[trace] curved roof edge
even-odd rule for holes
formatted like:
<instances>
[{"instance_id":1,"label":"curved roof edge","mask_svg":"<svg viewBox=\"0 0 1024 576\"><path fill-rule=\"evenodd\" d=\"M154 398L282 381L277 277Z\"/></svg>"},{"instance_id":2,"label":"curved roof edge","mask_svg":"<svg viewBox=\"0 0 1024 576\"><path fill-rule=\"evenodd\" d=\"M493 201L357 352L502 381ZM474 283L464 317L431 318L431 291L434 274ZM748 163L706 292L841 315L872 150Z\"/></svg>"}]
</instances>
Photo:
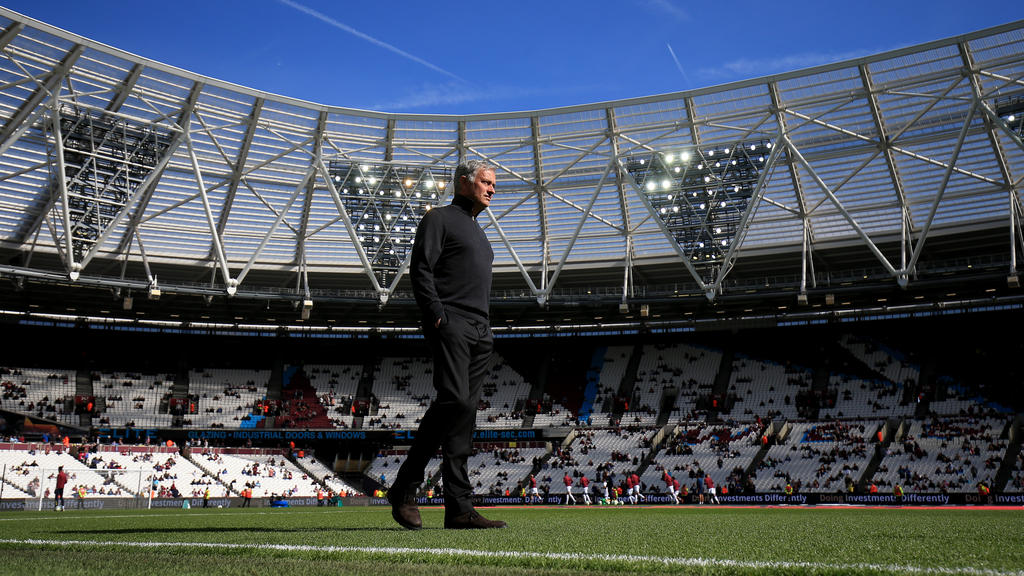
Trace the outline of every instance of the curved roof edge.
<instances>
[{"instance_id":1,"label":"curved roof edge","mask_svg":"<svg viewBox=\"0 0 1024 576\"><path fill-rule=\"evenodd\" d=\"M135 54L71 32L0 6L0 16L27 24L46 33L144 65L160 71L179 75L204 84L240 92L244 94L319 111L357 114L384 119L443 120L465 119L470 120L496 120L543 114L561 114L605 108L609 106L624 106L690 97L736 89L850 67L854 65L870 63L981 38L1024 27L1024 19L967 33L874 54L786 72L688 90L559 107L527 110L471 114L404 113L367 110L313 102L257 89L204 75Z\"/></svg>"}]
</instances>

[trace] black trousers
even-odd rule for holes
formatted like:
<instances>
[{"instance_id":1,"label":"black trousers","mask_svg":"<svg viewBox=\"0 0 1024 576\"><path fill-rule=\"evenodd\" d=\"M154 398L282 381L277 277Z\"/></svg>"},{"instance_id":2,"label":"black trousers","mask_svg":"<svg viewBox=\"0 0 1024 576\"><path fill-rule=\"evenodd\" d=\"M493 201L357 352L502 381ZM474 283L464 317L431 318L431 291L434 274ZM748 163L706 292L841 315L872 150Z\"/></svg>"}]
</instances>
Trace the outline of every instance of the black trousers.
<instances>
[{"instance_id":1,"label":"black trousers","mask_svg":"<svg viewBox=\"0 0 1024 576\"><path fill-rule=\"evenodd\" d=\"M468 475L467 462L472 452L472 438L483 380L493 348L493 337L488 323L485 318L449 307L446 311L447 320L439 329L425 324L424 333L433 355L433 384L437 395L422 419L407 458L398 472L394 486L404 489L420 484L427 464L440 448L443 458L441 467L446 514L456 515L471 511L473 488Z\"/></svg>"}]
</instances>

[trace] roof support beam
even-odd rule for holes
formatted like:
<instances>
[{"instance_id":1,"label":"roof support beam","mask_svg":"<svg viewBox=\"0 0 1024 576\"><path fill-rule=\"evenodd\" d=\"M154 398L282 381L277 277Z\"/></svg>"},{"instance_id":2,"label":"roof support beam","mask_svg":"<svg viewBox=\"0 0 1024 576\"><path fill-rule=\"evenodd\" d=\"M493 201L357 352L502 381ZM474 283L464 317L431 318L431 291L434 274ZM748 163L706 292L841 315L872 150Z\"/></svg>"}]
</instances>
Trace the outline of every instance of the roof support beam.
<instances>
[{"instance_id":1,"label":"roof support beam","mask_svg":"<svg viewBox=\"0 0 1024 576\"><path fill-rule=\"evenodd\" d=\"M124 103L131 94L132 90L136 84L144 68L142 64L137 63L132 68L126 77L118 87L114 98L110 101L106 107L107 111L114 112L120 110Z\"/></svg>"},{"instance_id":2,"label":"roof support beam","mask_svg":"<svg viewBox=\"0 0 1024 576\"><path fill-rule=\"evenodd\" d=\"M609 162L599 182L589 200L588 205L579 219L576 228L565 249L547 286L542 286L541 294L546 300L550 295L551 290L556 283L558 277L580 235L580 233L597 199L601 193L608 175L613 168L615 162Z\"/></svg>"},{"instance_id":3,"label":"roof support beam","mask_svg":"<svg viewBox=\"0 0 1024 576\"><path fill-rule=\"evenodd\" d=\"M1016 275L1016 253L1017 249L1016 234L1016 216L1019 212L1020 207L1005 151L995 131L997 124L1005 127L1005 123L1000 119L995 119L986 112L982 114L990 144L992 148L1005 184L1008 195L1009 245L1010 258L1009 275ZM970 70L970 78L973 95L979 104L985 103L979 79L975 69L974 59L969 47L965 42L960 42L959 47L961 57L967 70Z\"/></svg>"},{"instance_id":4,"label":"roof support beam","mask_svg":"<svg viewBox=\"0 0 1024 576\"><path fill-rule=\"evenodd\" d=\"M854 217L845 207L832 190L823 180L786 135L782 135L783 142L789 154L800 163L817 185L826 195L847 221L868 248L875 256L887 271L894 276L898 275L896 270L863 229Z\"/></svg>"},{"instance_id":5,"label":"roof support beam","mask_svg":"<svg viewBox=\"0 0 1024 576\"><path fill-rule=\"evenodd\" d=\"M546 211L546 184L543 179L543 172L542 159L540 151L540 139L539 118L534 114L530 119L534 168L534 189L537 199L538 217L540 224L539 231L542 248L541 263L541 281L540 288L542 295L546 299L549 292L548 285L548 271L550 252L550 248L547 235L548 223Z\"/></svg>"},{"instance_id":6,"label":"roof support beam","mask_svg":"<svg viewBox=\"0 0 1024 576\"><path fill-rule=\"evenodd\" d=\"M802 231L801 256L801 275L800 294L805 295L807 290L806 281L808 262L811 258L811 252L813 245L813 229L811 225L807 205L806 196L799 174L793 161L790 157L787 162L787 167L797 203L797 209L796 216L800 219ZM779 94L777 83L771 81L768 85L772 109L775 114L780 131L784 136L786 142L790 142L788 138L789 130Z\"/></svg>"},{"instance_id":7,"label":"roof support beam","mask_svg":"<svg viewBox=\"0 0 1024 576\"><path fill-rule=\"evenodd\" d=\"M84 51L86 46L79 44L73 47L53 70L45 82L39 86L32 96L27 99L4 125L0 132L0 156L5 155L8 149L34 124L36 119L45 113L46 109L40 106L48 97L56 101L59 86L74 64Z\"/></svg>"},{"instance_id":8,"label":"roof support beam","mask_svg":"<svg viewBox=\"0 0 1024 576\"><path fill-rule=\"evenodd\" d=\"M772 148L755 185L746 211L743 215L738 225L736 234L723 259L719 274L708 291L709 300L715 294L720 291L722 283L733 268L738 257L740 248L743 244L757 210L762 201L766 201L764 197L770 175L774 170L785 147L779 143L783 138L781 131L775 138L775 144Z\"/></svg>"},{"instance_id":9,"label":"roof support beam","mask_svg":"<svg viewBox=\"0 0 1024 576\"><path fill-rule=\"evenodd\" d=\"M232 206L242 179L245 166L252 143L252 140L258 125L258 120L265 101L263 98L257 98L248 117L246 131L232 167L232 173L225 197L224 206L219 216L217 224L217 232L219 236L223 235L230 215ZM211 242L209 257L213 258L213 246ZM213 188L206 190L210 192Z\"/></svg>"},{"instance_id":10,"label":"roof support beam","mask_svg":"<svg viewBox=\"0 0 1024 576\"><path fill-rule=\"evenodd\" d=\"M888 173L899 204L901 217L900 244L900 269L906 268L907 248L909 244L910 216L907 206L906 196L888 137L888 132L883 118L870 71L866 65L862 64L858 68L862 83L865 90L867 102L871 111L873 122L878 135L878 145L885 159Z\"/></svg>"},{"instance_id":11,"label":"roof support beam","mask_svg":"<svg viewBox=\"0 0 1024 576\"><path fill-rule=\"evenodd\" d=\"M625 194L625 189L621 166L618 160L620 156L617 135L617 121L613 107L606 107L605 114L607 128L606 134L612 153L612 162L614 166L615 186L622 223L622 232L625 244L623 257L624 265L622 303L627 303L627 297L631 295L633 280L633 268L632 225Z\"/></svg>"},{"instance_id":12,"label":"roof support beam","mask_svg":"<svg viewBox=\"0 0 1024 576\"><path fill-rule=\"evenodd\" d=\"M898 280L902 286L906 286L908 271L914 269L923 249L939 206L944 195L951 175L953 171L963 145L968 134L977 109L977 100L975 100L970 107L953 150L951 158L944 173L928 216L924 224L910 259L905 268L901 270Z\"/></svg>"},{"instance_id":13,"label":"roof support beam","mask_svg":"<svg viewBox=\"0 0 1024 576\"><path fill-rule=\"evenodd\" d=\"M81 264L75 261L73 246L73 233L70 212L64 157L64 150L59 108L55 99L51 112L52 116L51 121L53 128L55 153L56 159L57 185L61 208L60 218L64 232L63 245L58 244L58 252L62 255L66 270L69 274L69 278L73 281L78 279L81 268Z\"/></svg>"},{"instance_id":14,"label":"roof support beam","mask_svg":"<svg viewBox=\"0 0 1024 576\"><path fill-rule=\"evenodd\" d=\"M330 194L335 204L344 226L349 236L350 241L359 258L365 273L368 277L382 305L387 302L388 294L381 286L377 279L371 264L361 243L356 230L332 179L329 170L325 164L322 157L318 157L313 159L321 177L326 183Z\"/></svg>"},{"instance_id":15,"label":"roof support beam","mask_svg":"<svg viewBox=\"0 0 1024 576\"><path fill-rule=\"evenodd\" d=\"M317 172L315 165L311 165L306 171L302 180L296 187L284 206L279 210L276 218L270 228L266 231L257 247L250 256L248 261L233 281L236 286L242 282L252 268L255 262L299 196L307 187ZM209 216L209 208L204 191L204 208ZM223 252L220 248L217 253L223 258ZM194 152L190 149L190 153L194 159ZM220 236L215 234L216 239Z\"/></svg>"},{"instance_id":16,"label":"roof support beam","mask_svg":"<svg viewBox=\"0 0 1024 576\"><path fill-rule=\"evenodd\" d=\"M179 131L173 138L163 156L133 196L135 207L126 232L122 237L116 250L117 253L123 253L127 250L132 236L143 222L143 216L159 181L167 167L171 159L175 154L183 141L188 138L187 134L191 121L192 114L203 88L203 83L195 83L188 97L180 110L176 124ZM131 207L127 207L118 218L123 218L125 214L131 211ZM116 221L107 230L112 230L116 228Z\"/></svg>"},{"instance_id":17,"label":"roof support beam","mask_svg":"<svg viewBox=\"0 0 1024 576\"><path fill-rule=\"evenodd\" d=\"M542 297L542 291L537 287L519 256L498 221L501 216L496 216L488 206L485 211L498 234L528 286L532 294L540 305L544 305L545 301ZM528 184L535 185L535 183L522 176L486 155L474 150L465 143L465 121L459 121L458 146L460 153L460 161L465 158L467 152L475 153L492 165L503 170ZM453 183L453 194L455 193L454 188L456 183ZM522 148L521 144L514 148ZM526 201L525 197L520 204Z\"/></svg>"},{"instance_id":18,"label":"roof support beam","mask_svg":"<svg viewBox=\"0 0 1024 576\"><path fill-rule=\"evenodd\" d=\"M309 294L308 277L306 270L306 239L309 232L309 219L316 187L316 172L314 172L313 177L308 180L304 197L301 219L296 235L295 264L298 269L298 280L302 285L307 299ZM313 158L311 164L315 169L315 159L323 157L323 144L325 135L327 116L326 111L322 111L318 118L316 136L314 143Z\"/></svg>"},{"instance_id":19,"label":"roof support beam","mask_svg":"<svg viewBox=\"0 0 1024 576\"><path fill-rule=\"evenodd\" d=\"M24 28L25 24L21 22L12 22L4 31L0 36L0 51L3 51L21 32Z\"/></svg>"},{"instance_id":20,"label":"roof support beam","mask_svg":"<svg viewBox=\"0 0 1024 576\"><path fill-rule=\"evenodd\" d=\"M649 213L651 219L659 228L673 250L696 283L701 291L705 292L709 300L713 300L715 296L714 292L709 290L709 286L701 276L690 260L690 255L686 254L664 222L657 214L657 210L632 175L621 165L622 160L618 158L619 170L626 174L628 183L632 188Z\"/></svg>"}]
</instances>

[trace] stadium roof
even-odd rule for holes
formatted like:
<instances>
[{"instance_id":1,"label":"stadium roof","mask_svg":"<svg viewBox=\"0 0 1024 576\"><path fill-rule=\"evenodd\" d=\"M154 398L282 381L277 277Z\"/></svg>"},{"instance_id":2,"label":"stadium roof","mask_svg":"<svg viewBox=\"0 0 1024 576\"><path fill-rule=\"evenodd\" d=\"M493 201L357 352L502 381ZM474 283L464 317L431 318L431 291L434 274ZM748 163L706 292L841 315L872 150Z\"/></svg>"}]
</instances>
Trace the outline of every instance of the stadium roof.
<instances>
[{"instance_id":1,"label":"stadium roof","mask_svg":"<svg viewBox=\"0 0 1024 576\"><path fill-rule=\"evenodd\" d=\"M1024 177L1024 21L841 63L686 92L536 111L458 116L380 113L301 101L201 76L121 51L0 8L0 273L13 281L4 288L4 307L15 314L40 308L59 313L277 324L356 323L414 327L406 268L412 233L425 210L449 199L451 171L460 157L482 157L497 167L498 194L481 221L495 248L495 317L500 326L688 321L775 313L801 305L857 308L898 299L1015 298L1016 253L1021 247L1021 182Z\"/></svg>"}]
</instances>

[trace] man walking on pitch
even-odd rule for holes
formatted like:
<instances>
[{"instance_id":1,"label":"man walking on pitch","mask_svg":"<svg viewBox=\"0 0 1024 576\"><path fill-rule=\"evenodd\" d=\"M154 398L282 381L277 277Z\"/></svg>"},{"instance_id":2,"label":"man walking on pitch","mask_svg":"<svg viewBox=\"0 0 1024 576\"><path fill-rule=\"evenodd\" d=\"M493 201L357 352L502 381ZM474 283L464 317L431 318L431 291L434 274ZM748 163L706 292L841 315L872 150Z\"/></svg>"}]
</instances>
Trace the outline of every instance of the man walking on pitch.
<instances>
[{"instance_id":1,"label":"man walking on pitch","mask_svg":"<svg viewBox=\"0 0 1024 576\"><path fill-rule=\"evenodd\" d=\"M483 161L464 159L455 170L453 199L450 205L433 209L425 214L418 227L414 242L410 272L414 295L421 312L425 338L433 356L433 381L436 397L422 419L409 453L387 495L394 519L403 527L414 530L423 527L415 496L427 463L440 447L443 458L441 466L445 504L444 528L457 529L501 528L507 524L483 518L472 506L472 485L468 477L467 460L472 450L472 437L482 384L493 347L493 339L488 320L493 254L489 241L475 218L488 207L495 190L495 169Z\"/></svg>"}]
</instances>

